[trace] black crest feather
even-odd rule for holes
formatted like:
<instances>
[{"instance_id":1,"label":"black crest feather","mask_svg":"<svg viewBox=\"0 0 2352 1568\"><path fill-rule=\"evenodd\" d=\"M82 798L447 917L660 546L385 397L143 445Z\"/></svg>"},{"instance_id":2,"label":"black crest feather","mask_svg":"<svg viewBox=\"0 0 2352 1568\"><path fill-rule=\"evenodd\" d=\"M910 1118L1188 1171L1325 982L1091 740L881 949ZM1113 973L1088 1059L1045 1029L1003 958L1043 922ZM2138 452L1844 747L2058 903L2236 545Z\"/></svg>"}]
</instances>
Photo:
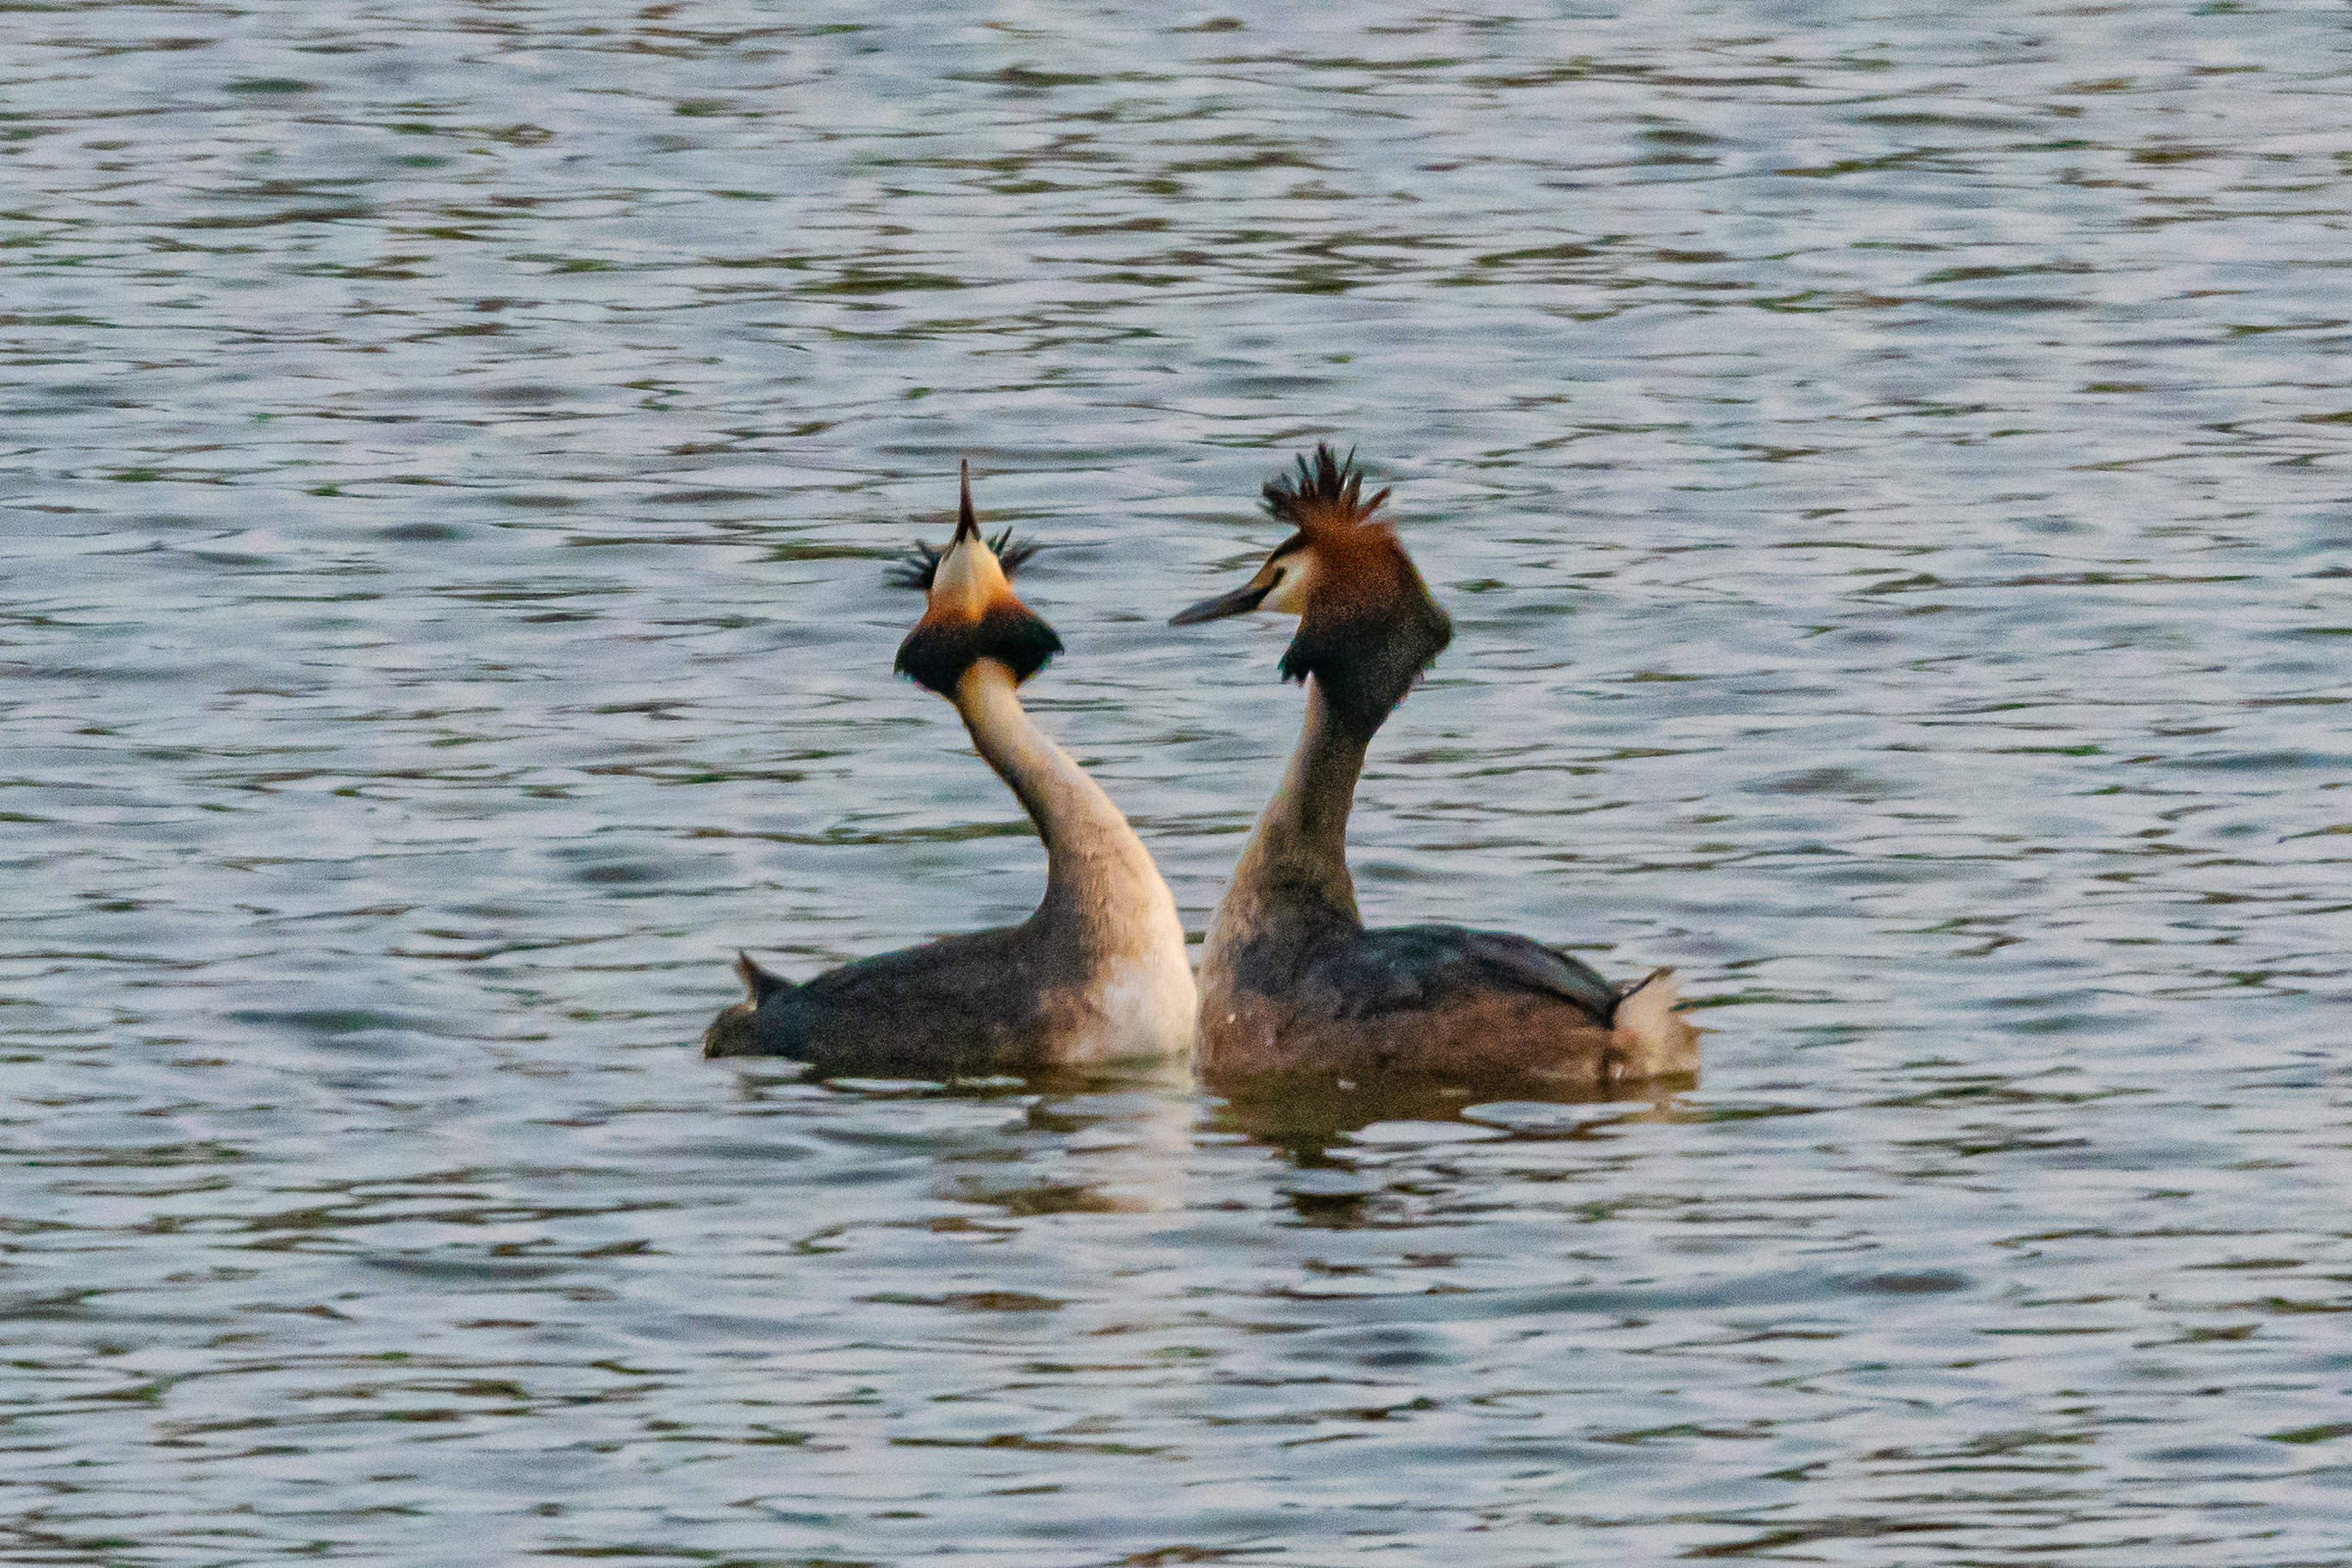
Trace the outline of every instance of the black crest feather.
<instances>
[{"instance_id":1,"label":"black crest feather","mask_svg":"<svg viewBox=\"0 0 2352 1568\"><path fill-rule=\"evenodd\" d=\"M1391 492L1383 489L1367 503L1361 500L1363 479L1352 447L1344 459L1336 458L1328 443L1318 443L1312 462L1304 453L1296 458L1297 474L1280 473L1265 484L1262 490L1265 509L1275 519L1303 528L1313 523L1329 521L1360 522L1378 509Z\"/></svg>"},{"instance_id":2,"label":"black crest feather","mask_svg":"<svg viewBox=\"0 0 2352 1568\"><path fill-rule=\"evenodd\" d=\"M888 581L893 585L929 591L936 580L937 570L949 547L937 547L919 542L908 552L904 561L888 571ZM1044 547L1035 542L1013 540L1010 526L987 543L1008 578Z\"/></svg>"}]
</instances>

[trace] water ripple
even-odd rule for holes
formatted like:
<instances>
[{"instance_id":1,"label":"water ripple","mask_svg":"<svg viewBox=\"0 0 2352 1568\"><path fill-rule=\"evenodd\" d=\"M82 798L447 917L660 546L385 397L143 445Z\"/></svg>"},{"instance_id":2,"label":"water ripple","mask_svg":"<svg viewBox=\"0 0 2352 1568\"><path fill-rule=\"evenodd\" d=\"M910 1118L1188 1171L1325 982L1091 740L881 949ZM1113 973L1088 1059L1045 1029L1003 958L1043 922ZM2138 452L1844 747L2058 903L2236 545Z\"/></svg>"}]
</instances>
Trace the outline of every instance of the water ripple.
<instances>
[{"instance_id":1,"label":"water ripple","mask_svg":"<svg viewBox=\"0 0 2352 1568\"><path fill-rule=\"evenodd\" d=\"M460 1554L902 1563L953 1551L1012 1563L1774 1558L2286 1567L2340 1556L2352 1427L2341 1412L2347 807L2344 37L2322 9L1854 11L1772 5L1179 17L1129 9L982 21L936 5L821 19L665 4L605 16L387 6L328 16L98 4L10 15L0 279L5 778L5 1148L6 1557L134 1565ZM1198 930L1297 723L1268 627L1170 630L1164 617L1274 542L1253 500L1268 468L1317 437L1359 445L1459 635L1374 750L1355 823L1359 885L1378 919L1471 918L1566 942L1612 974L1672 962L1708 1032L1700 1085L1654 1102L1559 1103L1357 1089L1224 1103L1175 1073L1129 1084L833 1082L691 1055L740 944L798 973L927 933L1019 918L1039 887L1034 841L946 709L887 673L912 605L877 567L949 526L947 477L969 455L985 516L1050 544L1024 583L1069 645L1033 706L1130 810Z\"/></svg>"}]
</instances>

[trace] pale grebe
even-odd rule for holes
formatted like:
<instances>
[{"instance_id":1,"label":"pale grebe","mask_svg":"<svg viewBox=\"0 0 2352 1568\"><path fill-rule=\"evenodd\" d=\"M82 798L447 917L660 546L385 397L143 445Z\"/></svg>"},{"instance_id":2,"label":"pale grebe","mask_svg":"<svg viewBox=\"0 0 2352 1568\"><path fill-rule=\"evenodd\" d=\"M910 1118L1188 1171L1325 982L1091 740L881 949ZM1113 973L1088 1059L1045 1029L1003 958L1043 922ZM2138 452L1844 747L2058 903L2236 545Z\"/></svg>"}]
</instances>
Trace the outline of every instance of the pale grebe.
<instances>
[{"instance_id":1,"label":"pale grebe","mask_svg":"<svg viewBox=\"0 0 2352 1568\"><path fill-rule=\"evenodd\" d=\"M1014 691L1062 647L1056 634L1013 594L1003 570L1029 553L1001 535L992 550L976 523L965 465L957 531L943 552L922 547L908 582L927 589L927 611L898 650L896 669L953 702L978 752L1020 798L1047 847L1047 887L1037 911L1019 925L949 937L852 963L796 985L739 954L737 968L750 996L719 1015L703 1037L706 1056L778 1056L810 1061L819 1075L950 1077L1162 1058L1190 1049L1198 1002L1174 901L1140 840L1103 790L1031 722Z\"/></svg>"},{"instance_id":2,"label":"pale grebe","mask_svg":"<svg viewBox=\"0 0 2352 1568\"><path fill-rule=\"evenodd\" d=\"M1264 1076L1413 1077L1491 1080L1530 1075L1561 1087L1595 1089L1697 1069L1696 1033L1672 1012L1676 994L1668 969L1620 990L1578 959L1522 936L1439 925L1366 931L1345 860L1345 831L1366 750L1381 723L1452 637L1452 627L1388 524L1371 519L1390 492L1362 500L1360 474L1319 444L1315 459L1264 486L1266 510L1297 529L1244 587L1182 610L1172 623L1184 626L1265 608L1299 616L1299 629L1281 661L1282 675L1307 686L1305 729L1281 784L1258 821L1210 927L1201 965L1200 1066L1215 1080Z\"/></svg>"}]
</instances>

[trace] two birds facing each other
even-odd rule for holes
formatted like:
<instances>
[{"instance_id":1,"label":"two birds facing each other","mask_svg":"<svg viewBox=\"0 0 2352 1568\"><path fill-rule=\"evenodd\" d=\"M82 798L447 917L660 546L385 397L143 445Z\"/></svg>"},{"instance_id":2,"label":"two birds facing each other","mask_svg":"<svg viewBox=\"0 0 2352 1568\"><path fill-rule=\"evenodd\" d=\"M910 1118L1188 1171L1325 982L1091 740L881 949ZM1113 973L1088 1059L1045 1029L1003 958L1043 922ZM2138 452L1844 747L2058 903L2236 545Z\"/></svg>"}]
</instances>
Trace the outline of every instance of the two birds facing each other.
<instances>
[{"instance_id":1,"label":"two birds facing each other","mask_svg":"<svg viewBox=\"0 0 2352 1568\"><path fill-rule=\"evenodd\" d=\"M1670 971L1620 987L1565 952L1522 936L1439 924L1366 930L1345 860L1345 830L1367 749L1382 722L1452 637L1452 626L1379 510L1390 492L1363 498L1361 474L1321 447L1263 489L1267 511L1295 530L1244 585L1174 616L1181 626L1261 610L1291 615L1300 623L1279 668L1307 694L1303 731L1280 785L1256 824L1207 934L1196 984L1173 900L1140 840L1103 790L1032 722L1015 692L1062 645L1007 581L1033 548L982 536L965 469L957 532L943 551L922 547L906 581L927 591L926 613L900 647L896 668L954 704L981 755L1021 799L1048 851L1047 891L1035 913L1021 924L955 936L857 961L796 984L738 957L749 997L721 1013L705 1034L705 1054L804 1059L822 1076L963 1077L1173 1057L1193 1048L1212 1082L1318 1077L1497 1083L1527 1079L1556 1090L1594 1090L1697 1070L1696 1033L1676 1015Z\"/></svg>"}]
</instances>

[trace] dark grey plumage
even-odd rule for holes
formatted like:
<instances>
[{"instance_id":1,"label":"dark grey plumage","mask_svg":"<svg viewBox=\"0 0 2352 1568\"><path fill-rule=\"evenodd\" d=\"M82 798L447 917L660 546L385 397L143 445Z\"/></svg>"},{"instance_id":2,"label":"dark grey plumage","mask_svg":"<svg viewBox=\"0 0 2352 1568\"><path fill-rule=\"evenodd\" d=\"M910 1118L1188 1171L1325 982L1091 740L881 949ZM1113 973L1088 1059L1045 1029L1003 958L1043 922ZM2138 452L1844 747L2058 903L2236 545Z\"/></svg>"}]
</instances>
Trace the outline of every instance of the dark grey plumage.
<instances>
[{"instance_id":1,"label":"dark grey plumage","mask_svg":"<svg viewBox=\"0 0 2352 1568\"><path fill-rule=\"evenodd\" d=\"M1440 1007L1455 999L1501 985L1567 1000L1583 1009L1596 1026L1611 1023L1620 997L1616 987L1581 961L1521 935L1433 924L1366 930L1309 959L1297 979L1301 988L1329 994L1332 1016L1357 1018L1396 1011Z\"/></svg>"}]
</instances>

